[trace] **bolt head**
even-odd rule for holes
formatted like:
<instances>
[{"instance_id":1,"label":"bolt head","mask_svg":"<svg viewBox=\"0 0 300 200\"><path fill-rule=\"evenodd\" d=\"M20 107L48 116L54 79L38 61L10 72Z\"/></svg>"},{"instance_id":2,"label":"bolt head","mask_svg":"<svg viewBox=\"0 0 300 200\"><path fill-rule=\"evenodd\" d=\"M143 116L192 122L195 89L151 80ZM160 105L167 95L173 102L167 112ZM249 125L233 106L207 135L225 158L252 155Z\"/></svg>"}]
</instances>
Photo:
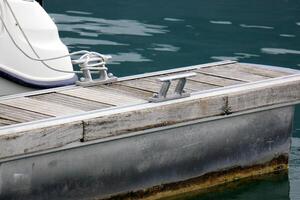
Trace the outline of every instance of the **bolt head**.
<instances>
[{"instance_id":1,"label":"bolt head","mask_svg":"<svg viewBox=\"0 0 300 200\"><path fill-rule=\"evenodd\" d=\"M113 73L108 73L108 77L110 77L110 78L114 76Z\"/></svg>"}]
</instances>

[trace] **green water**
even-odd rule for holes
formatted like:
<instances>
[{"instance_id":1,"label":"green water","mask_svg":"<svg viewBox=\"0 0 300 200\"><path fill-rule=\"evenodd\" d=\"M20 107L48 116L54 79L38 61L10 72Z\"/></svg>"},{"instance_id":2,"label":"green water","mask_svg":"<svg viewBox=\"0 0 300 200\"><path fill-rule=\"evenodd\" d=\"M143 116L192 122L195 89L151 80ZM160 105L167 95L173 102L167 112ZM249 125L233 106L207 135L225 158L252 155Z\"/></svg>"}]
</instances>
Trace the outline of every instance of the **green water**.
<instances>
[{"instance_id":1,"label":"green water","mask_svg":"<svg viewBox=\"0 0 300 200\"><path fill-rule=\"evenodd\" d=\"M266 0L262 1L256 0L249 1L233 0L189 0L185 1L179 0L168 1L164 0L87 0L83 1L77 0L46 0L46 9L55 20L59 28L62 39L69 47L71 51L85 49L113 55L113 59L109 67L116 76L123 76L185 66L216 61L226 59L238 60L244 62L282 66L296 69L300 69L300 0ZM295 116L295 123L289 175L282 175L258 180L220 189L204 194L191 194L185 197L178 197L178 199L192 200L215 199L242 199L246 200L259 199L300 199L300 110L298 107Z\"/></svg>"}]
</instances>

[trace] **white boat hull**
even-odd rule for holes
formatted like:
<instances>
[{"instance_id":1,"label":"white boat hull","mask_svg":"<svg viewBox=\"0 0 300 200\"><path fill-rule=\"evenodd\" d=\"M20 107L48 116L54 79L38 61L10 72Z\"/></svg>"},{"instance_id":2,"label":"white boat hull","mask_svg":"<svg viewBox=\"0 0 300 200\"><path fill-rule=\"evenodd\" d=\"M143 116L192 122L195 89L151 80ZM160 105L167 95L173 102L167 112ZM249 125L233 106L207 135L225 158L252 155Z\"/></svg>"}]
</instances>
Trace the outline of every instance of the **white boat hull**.
<instances>
[{"instance_id":1,"label":"white boat hull","mask_svg":"<svg viewBox=\"0 0 300 200\"><path fill-rule=\"evenodd\" d=\"M74 84L77 79L76 75L72 72L73 68L70 57L66 57L54 60L40 61L37 59L43 59L56 57L69 54L67 47L61 42L56 25L42 7L35 1L11 0L0 1L0 16L4 23L0 22L0 74L2 78L7 78L18 83L28 86L40 88L48 88ZM71 73L66 73L61 71L68 71Z\"/></svg>"}]
</instances>

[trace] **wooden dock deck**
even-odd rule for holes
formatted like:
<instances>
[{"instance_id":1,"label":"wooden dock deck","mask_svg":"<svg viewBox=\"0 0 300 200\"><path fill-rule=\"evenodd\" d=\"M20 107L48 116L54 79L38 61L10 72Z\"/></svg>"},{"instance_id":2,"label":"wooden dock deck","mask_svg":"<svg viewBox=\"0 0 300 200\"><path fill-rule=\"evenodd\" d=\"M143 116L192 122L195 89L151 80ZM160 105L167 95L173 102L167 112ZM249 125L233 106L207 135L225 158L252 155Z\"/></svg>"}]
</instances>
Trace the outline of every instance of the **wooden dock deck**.
<instances>
[{"instance_id":1,"label":"wooden dock deck","mask_svg":"<svg viewBox=\"0 0 300 200\"><path fill-rule=\"evenodd\" d=\"M290 75L292 73L267 69L263 69L244 64L229 62L227 65L223 63L197 69L197 65L192 69L183 70L178 72L156 74L140 78L126 80L106 85L87 87L58 88L57 90L43 91L32 94L28 93L16 98L9 98L5 100L0 100L0 126L4 126L48 118L76 114L94 110L99 110L114 107L135 105L143 103L147 103L149 99L153 94L158 92L161 86L155 79L162 76L178 74L189 71L198 73L195 77L188 78L186 89L189 92L196 92L253 82Z\"/></svg>"},{"instance_id":2,"label":"wooden dock deck","mask_svg":"<svg viewBox=\"0 0 300 200\"><path fill-rule=\"evenodd\" d=\"M69 143L81 141L82 142L121 134L153 127L158 127L201 118L232 113L264 106L286 103L294 103L300 99L300 73L295 70L282 70L282 68L267 68L256 65L244 64L232 61L225 61L201 65L122 78L116 82L104 85L86 87L74 86L44 90L0 98L0 144L1 148L0 159L16 155L64 146ZM169 101L159 103L152 103L148 101L161 87L161 83L155 80L160 77L180 74L193 71L197 75L188 79L185 90L193 95L189 97L177 100L177 102ZM170 91L176 86L172 85Z\"/></svg>"}]
</instances>

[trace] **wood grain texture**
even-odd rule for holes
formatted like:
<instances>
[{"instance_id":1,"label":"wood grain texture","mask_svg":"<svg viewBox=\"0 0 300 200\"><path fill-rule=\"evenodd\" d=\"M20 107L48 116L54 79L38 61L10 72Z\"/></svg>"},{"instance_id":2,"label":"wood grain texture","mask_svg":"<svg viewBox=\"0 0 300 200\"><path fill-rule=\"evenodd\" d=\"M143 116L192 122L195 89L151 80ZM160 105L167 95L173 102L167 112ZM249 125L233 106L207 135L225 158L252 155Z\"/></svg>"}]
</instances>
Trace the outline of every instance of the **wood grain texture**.
<instances>
[{"instance_id":1,"label":"wood grain texture","mask_svg":"<svg viewBox=\"0 0 300 200\"><path fill-rule=\"evenodd\" d=\"M253 74L244 71L240 71L235 69L237 67L233 64L231 65L226 65L210 67L201 69L195 70L196 72L201 73L208 75L216 76L229 79L245 82L253 82L267 79L270 78L265 76Z\"/></svg>"},{"instance_id":2,"label":"wood grain texture","mask_svg":"<svg viewBox=\"0 0 300 200\"><path fill-rule=\"evenodd\" d=\"M14 124L18 123L18 122L11 120L0 117L0 126L5 126Z\"/></svg>"},{"instance_id":3,"label":"wood grain texture","mask_svg":"<svg viewBox=\"0 0 300 200\"><path fill-rule=\"evenodd\" d=\"M134 80L124 81L116 83L119 85L125 86L137 89L142 90L147 92L156 93L160 90L161 86L161 83L158 82L146 81L146 79L136 79Z\"/></svg>"},{"instance_id":4,"label":"wood grain texture","mask_svg":"<svg viewBox=\"0 0 300 200\"><path fill-rule=\"evenodd\" d=\"M61 91L60 93L68 95L75 97L89 100L112 105L119 106L133 105L147 102L145 100L141 99L131 96L119 93L116 91L111 90L106 88L99 88L98 86L97 90L93 89L83 88L79 88L71 90Z\"/></svg>"},{"instance_id":5,"label":"wood grain texture","mask_svg":"<svg viewBox=\"0 0 300 200\"><path fill-rule=\"evenodd\" d=\"M190 80L197 81L197 82L209 84L221 87L235 85L244 83L246 82L234 80L218 77L197 73L198 74L194 77L189 78Z\"/></svg>"},{"instance_id":6,"label":"wood grain texture","mask_svg":"<svg viewBox=\"0 0 300 200\"><path fill-rule=\"evenodd\" d=\"M34 121L51 117L50 115L47 115L34 112L21 109L5 105L0 104L0 116L3 118L14 121L22 123L23 122L27 122Z\"/></svg>"},{"instance_id":7,"label":"wood grain texture","mask_svg":"<svg viewBox=\"0 0 300 200\"><path fill-rule=\"evenodd\" d=\"M42 101L46 101L62 105L74 108L80 108L81 110L88 111L101 109L110 107L110 105L84 99L74 97L62 94L56 93L50 93L46 94L38 95L34 96L30 96L30 98L31 98Z\"/></svg>"},{"instance_id":8,"label":"wood grain texture","mask_svg":"<svg viewBox=\"0 0 300 200\"><path fill-rule=\"evenodd\" d=\"M203 83L192 80L192 78L188 78L187 83L186 81L185 91L190 92L201 91L215 88L220 87L215 85L204 83ZM159 86L163 83L157 81L157 78L159 77L150 77L152 78L141 79L144 81L148 81L152 83L158 84ZM178 81L173 81L170 88L171 91L174 91L176 87L176 85ZM176 74L171 74L174 75ZM164 76L159 76L162 77Z\"/></svg>"},{"instance_id":9,"label":"wood grain texture","mask_svg":"<svg viewBox=\"0 0 300 200\"><path fill-rule=\"evenodd\" d=\"M82 110L69 107L54 103L47 102L45 101L41 101L33 99L26 97L22 97L20 98L12 99L1 101L0 104L7 105L12 107L19 108L25 110L43 114L53 116L60 116L72 114L80 113L84 112Z\"/></svg>"},{"instance_id":10,"label":"wood grain texture","mask_svg":"<svg viewBox=\"0 0 300 200\"><path fill-rule=\"evenodd\" d=\"M97 90L98 87L107 89L115 91L117 93L119 93L135 97L136 98L147 100L151 97L153 96L153 92L150 92L143 90L138 89L113 83L114 84L98 86L93 87L89 87L89 89L93 89Z\"/></svg>"},{"instance_id":11,"label":"wood grain texture","mask_svg":"<svg viewBox=\"0 0 300 200\"><path fill-rule=\"evenodd\" d=\"M238 84L245 83L244 81L240 81L236 80L228 79L220 77L218 77L210 75L203 74L197 73L197 71L198 70L194 70L192 71L187 71L190 72L196 72L196 76L192 77L189 77L188 80L195 81L203 84L210 85L216 87L220 87L232 85ZM147 78L145 79L148 80L155 81L160 77L167 76L165 75L161 75L159 76L155 76ZM179 74L181 73L172 73L170 74L167 75L174 75Z\"/></svg>"},{"instance_id":12,"label":"wood grain texture","mask_svg":"<svg viewBox=\"0 0 300 200\"><path fill-rule=\"evenodd\" d=\"M200 116L204 117L205 116L217 115L222 113L222 111L219 107L223 105L223 100L219 99L216 101L212 101L209 99L203 99L195 101L181 103L177 104L171 104L167 106L163 106L149 109L145 109L106 116L94 119L86 120L84 122L85 124L84 129L84 140L87 141L96 139L128 133L135 131L137 131L174 124L180 122L196 119Z\"/></svg>"},{"instance_id":13,"label":"wood grain texture","mask_svg":"<svg viewBox=\"0 0 300 200\"><path fill-rule=\"evenodd\" d=\"M82 138L83 134L83 126L81 122L75 122L71 123L62 125L39 129L33 129L29 131L23 132L18 132L11 134L0 134L0 158L4 158L12 156L20 155L54 148L61 147L68 144L78 141Z\"/></svg>"},{"instance_id":14,"label":"wood grain texture","mask_svg":"<svg viewBox=\"0 0 300 200\"><path fill-rule=\"evenodd\" d=\"M236 93L231 93L227 95L230 108L232 112L237 112L265 106L294 101L299 101L300 97L300 81L287 84L282 84L271 87L261 88L263 89L257 89L247 90L242 92Z\"/></svg>"},{"instance_id":15,"label":"wood grain texture","mask_svg":"<svg viewBox=\"0 0 300 200\"><path fill-rule=\"evenodd\" d=\"M299 101L300 97L300 81L287 84L280 84L234 93L229 93L224 95L220 95L188 101L184 101L179 103L169 104L149 109L144 109L100 117L95 119L85 120L84 133L84 137L85 141L128 133L135 131L145 130L150 128L159 127L202 118L228 114L232 112L238 112L261 107L288 102Z\"/></svg>"},{"instance_id":16,"label":"wood grain texture","mask_svg":"<svg viewBox=\"0 0 300 200\"><path fill-rule=\"evenodd\" d=\"M158 77L145 78L141 79L137 79L129 81L127 81L121 82L116 84L129 87L136 89L142 90L147 92L151 92L152 94L159 93L159 92L163 83L158 81L157 78L162 76L156 76ZM166 94L171 95L174 93L174 92L178 81L172 81L168 93ZM193 89L185 87L185 91L189 93L194 91L198 91L195 89ZM189 86L192 87L194 86ZM198 84L197 82L196 84Z\"/></svg>"},{"instance_id":17,"label":"wood grain texture","mask_svg":"<svg viewBox=\"0 0 300 200\"><path fill-rule=\"evenodd\" d=\"M204 83L203 83L189 79L189 81L188 79L185 87L188 90L198 91L202 91L212 89L220 87L215 85Z\"/></svg>"},{"instance_id":18,"label":"wood grain texture","mask_svg":"<svg viewBox=\"0 0 300 200\"><path fill-rule=\"evenodd\" d=\"M289 75L291 74L291 73L280 71L273 68L274 69L260 68L258 67L250 64L242 63L238 63L230 65L226 66L225 64L224 69L226 69L229 67L232 69L239 71L240 71L256 75L273 78Z\"/></svg>"}]
</instances>

